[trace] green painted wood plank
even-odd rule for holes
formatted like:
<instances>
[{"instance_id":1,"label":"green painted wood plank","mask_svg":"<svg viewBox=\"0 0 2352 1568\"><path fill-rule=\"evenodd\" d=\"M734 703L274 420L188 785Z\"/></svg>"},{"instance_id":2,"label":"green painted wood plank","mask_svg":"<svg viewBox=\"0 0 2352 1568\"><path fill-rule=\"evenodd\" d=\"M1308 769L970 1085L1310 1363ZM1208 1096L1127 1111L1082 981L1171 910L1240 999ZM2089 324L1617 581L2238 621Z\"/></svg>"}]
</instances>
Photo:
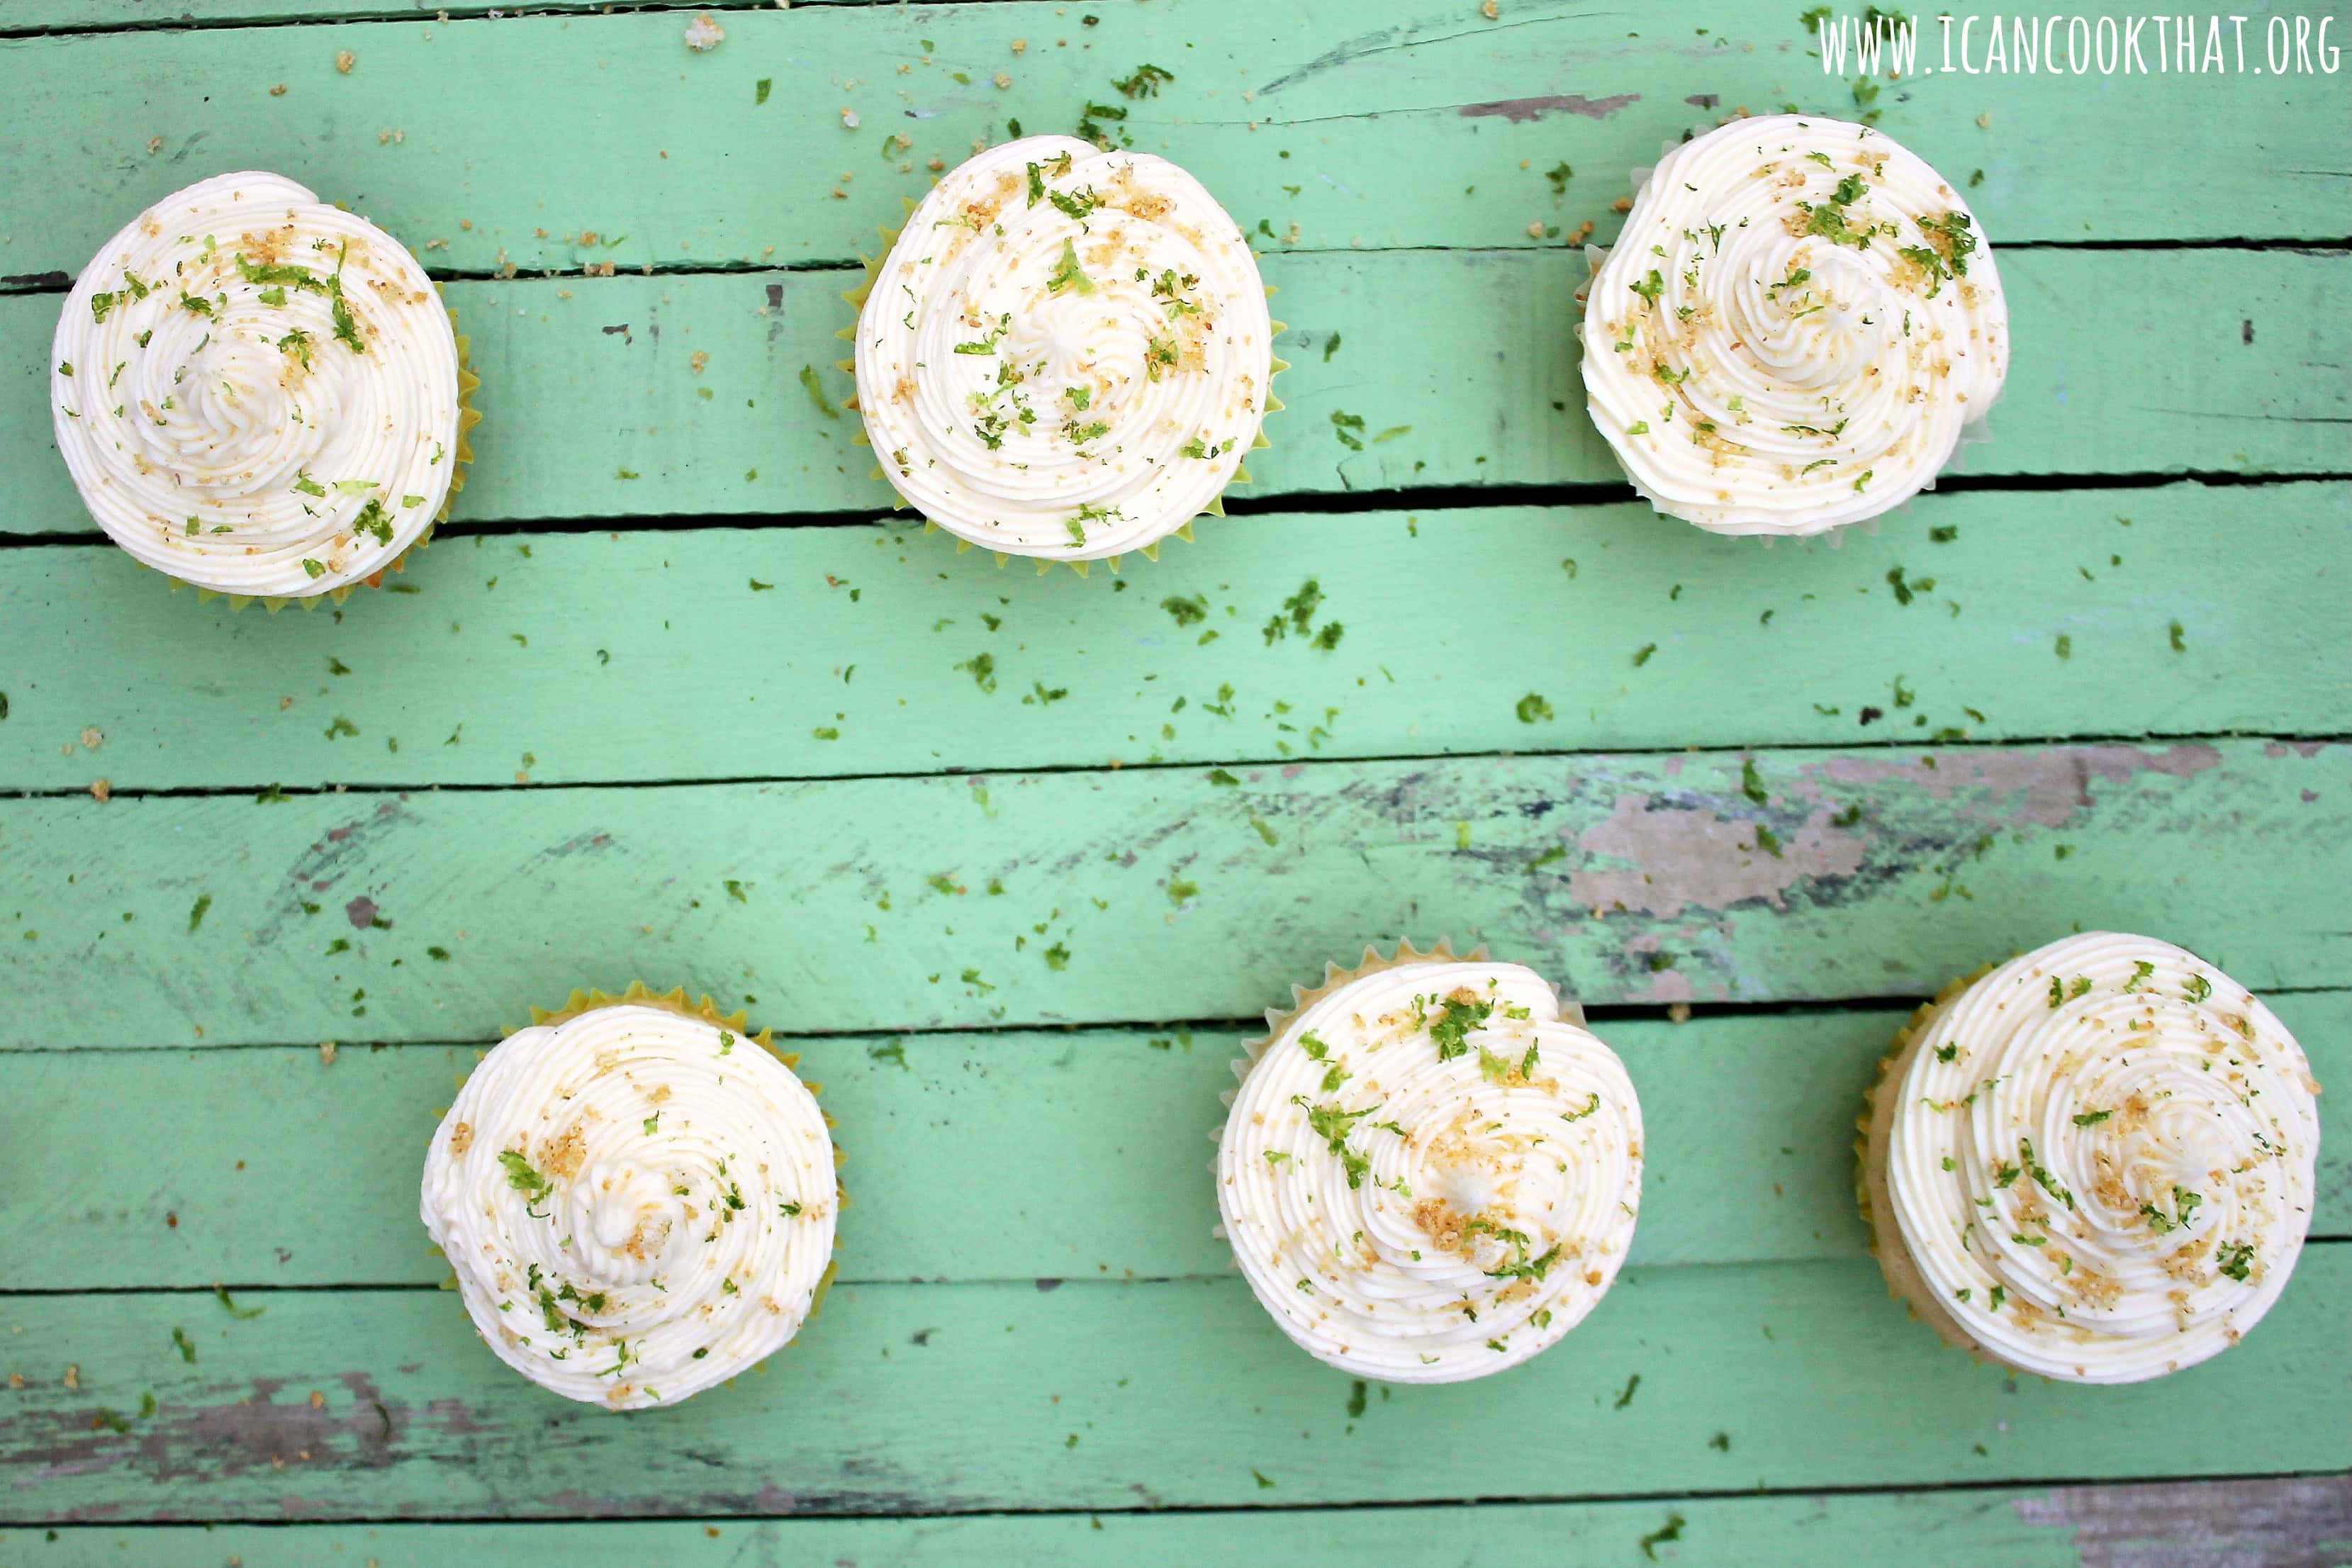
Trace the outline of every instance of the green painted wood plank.
<instances>
[{"instance_id":1,"label":"green painted wood plank","mask_svg":"<svg viewBox=\"0 0 2352 1568\"><path fill-rule=\"evenodd\" d=\"M141 27L237 26L253 25L381 21L432 22L441 16L469 18L508 13L508 7L478 0L0 0L0 34L46 31L98 31ZM614 0L535 0L528 8L532 15L596 12L611 5ZM772 5L772 0L710 0L708 4L685 5L688 13L701 8L731 24L730 12ZM887 0L793 0L798 5L877 4Z\"/></svg>"},{"instance_id":2,"label":"green painted wood plank","mask_svg":"<svg viewBox=\"0 0 2352 1568\"><path fill-rule=\"evenodd\" d=\"M1038 577L906 528L732 530L446 540L418 556L394 595L356 598L340 613L263 615L177 595L108 546L0 550L0 612L17 633L1 664L0 789L263 788L273 784L489 784L777 777L1556 749L2229 731L2328 735L2352 729L2352 649L2336 631L2352 547L2352 483L2237 489L2186 485L2148 491L1936 497L1840 548L1770 550L1659 520L1640 505L1223 519L1119 578ZM1342 627L1336 648L1316 648L1283 611L1310 579L1321 595L1315 624ZM2262 548L2215 549L2217 532L2258 528ZM649 747L637 718L658 713L664 738Z\"/></svg>"},{"instance_id":3,"label":"green painted wood plank","mask_svg":"<svg viewBox=\"0 0 2352 1568\"><path fill-rule=\"evenodd\" d=\"M416 1225L415 1190L425 1142L476 1054L473 1047L345 1048L330 1067L307 1049L0 1053L0 1289L200 1288L219 1281L281 1286L436 1284L448 1274ZM1155 1278L1221 1272L1228 1264L1203 1164L1242 1033L1169 1030L814 1040L796 1046L853 1161L839 1248L849 1281ZM1850 1131L1860 1098L1904 1011L1605 1020L1599 1029L1626 1060L1643 1101L1648 1157L1635 1267L1861 1258L1867 1241L1854 1213ZM2352 993L2280 994L2275 1007L2305 1045L2323 1085L2352 1083ZM2326 1094L2316 1236L2352 1237L2352 1095ZM336 1224L320 1225L320 1173L331 1173ZM1085 1204L1067 1203L1069 1172L1088 1172ZM59 1203L54 1173L73 1172L70 1203Z\"/></svg>"},{"instance_id":4,"label":"green painted wood plank","mask_svg":"<svg viewBox=\"0 0 2352 1568\"><path fill-rule=\"evenodd\" d=\"M854 1286L836 1290L820 1319L766 1372L674 1410L627 1420L555 1399L497 1367L456 1303L438 1291L251 1293L264 1317L235 1321L206 1294L28 1297L7 1301L0 1356L27 1384L0 1396L0 1517L16 1522L334 1518L925 1512L1577 1497L1717 1491L2333 1470L2352 1467L2352 1431L2339 1418L2352 1384L2352 1244L2307 1248L2293 1290L2229 1356L2153 1384L2101 1390L2011 1379L1945 1347L1893 1300L1869 1261L1631 1271L1563 1349L1474 1384L1369 1392L1296 1351L1235 1279L1132 1284ZM1496 1443L1507 1431L1543 1431L1545 1442ZM199 1359L184 1363L173 1329L184 1328Z\"/></svg>"},{"instance_id":5,"label":"green painted wood plank","mask_svg":"<svg viewBox=\"0 0 2352 1568\"><path fill-rule=\"evenodd\" d=\"M1528 229L1609 220L1630 168L1734 106L1856 112L1849 84L1822 75L1795 7L1759 13L1725 35L1721 6L1685 0L1645 9L1639 29L1568 0L1520 0L1501 22L1388 0L1309 0L1277 10L1236 0L1168 5L1103 0L1095 27L1053 4L738 12L720 49L691 55L677 12L31 37L0 43L0 96L18 109L0 130L0 162L17 194L0 236L0 269L16 276L78 268L128 216L201 172L268 165L355 205L401 236L446 239L427 259L457 269L850 259L923 188L929 157L961 160L977 137L1072 128L1090 100L1129 110L1121 126L1141 150L1176 152L1249 227L1308 248L1537 245ZM2224 95L2201 76L2086 78L2058 92L2039 77L1932 72L1879 94L1882 126L1960 182L1986 171L1971 195L1994 242L2352 235L2352 191L2340 132L2345 76L2231 75ZM1122 101L1110 85L1148 61L1176 77L1156 98ZM2163 158L2086 154L2137 142L2167 149ZM1579 172L1559 197L1544 174L1564 160ZM584 247L565 239L585 231L626 241ZM886 160L883 139L903 132L912 146Z\"/></svg>"},{"instance_id":6,"label":"green painted wood plank","mask_svg":"<svg viewBox=\"0 0 2352 1568\"><path fill-rule=\"evenodd\" d=\"M240 1561L245 1568L311 1568L320 1562L377 1563L383 1568L472 1568L538 1560L579 1568L642 1568L646 1563L763 1568L824 1562L888 1568L1016 1562L1041 1568L1116 1562L1136 1568L1193 1568L1198 1563L1263 1560L1309 1568L1349 1568L1367 1562L1412 1568L1461 1564L1466 1540L1481 1561L1714 1564L1784 1568L1886 1560L1897 1542L1908 1568L2063 1568L2352 1562L2352 1479L2333 1477L2133 1485L1531 1505L1478 1505L1371 1510L1255 1509L1246 1513L1123 1514L734 1522L230 1526L205 1530L167 1526L0 1531L0 1548L15 1543L27 1568L108 1568Z\"/></svg>"},{"instance_id":7,"label":"green painted wood plank","mask_svg":"<svg viewBox=\"0 0 2352 1568\"><path fill-rule=\"evenodd\" d=\"M246 795L30 798L0 805L7 877L0 924L14 978L0 1047L486 1039L574 984L680 983L751 1005L784 1032L1243 1017L1382 935L1486 939L1594 1003L1910 995L2074 924L2156 931L2201 952L2258 991L2352 981L2340 900L2352 855L2352 746L2227 741L2130 745L1549 756L1297 764L1223 774L1192 768L673 787L309 795L259 805Z\"/></svg>"},{"instance_id":8,"label":"green painted wood plank","mask_svg":"<svg viewBox=\"0 0 2352 1568\"><path fill-rule=\"evenodd\" d=\"M848 317L837 296L856 274L775 272L455 282L446 289L484 381L478 462L457 513L462 521L881 511L893 502L848 420L817 416L799 378L815 366L836 399L849 393L834 332ZM2024 250L2003 261L2017 356L1990 445L1969 447L1963 470L1972 476L2206 471L2247 474L2352 471L2352 384L2326 368L2352 360L2352 321L2331 302L2352 286L2352 255L2274 252ZM1620 483L1621 474L1587 419L1571 334L1581 255L1520 250L1271 256L1265 270L1291 327L1273 448L1252 458L1251 499L1408 487ZM0 496L0 533L95 533L50 439L46 363L59 297L0 294L0 426L19 480ZM1363 417L1369 433L1404 432L1352 450L1336 437L1335 412Z\"/></svg>"}]
</instances>

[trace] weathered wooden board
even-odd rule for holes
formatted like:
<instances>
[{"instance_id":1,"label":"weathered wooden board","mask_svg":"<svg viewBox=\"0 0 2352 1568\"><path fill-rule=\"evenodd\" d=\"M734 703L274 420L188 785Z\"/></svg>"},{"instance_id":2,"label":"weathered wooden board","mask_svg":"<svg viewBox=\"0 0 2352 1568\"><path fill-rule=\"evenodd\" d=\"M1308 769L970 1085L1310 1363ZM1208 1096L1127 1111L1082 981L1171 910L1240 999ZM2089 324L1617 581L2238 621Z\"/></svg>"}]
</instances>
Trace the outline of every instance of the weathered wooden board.
<instances>
[{"instance_id":1,"label":"weathered wooden board","mask_svg":"<svg viewBox=\"0 0 2352 1568\"><path fill-rule=\"evenodd\" d=\"M460 525L586 518L758 516L885 510L893 501L847 416L824 417L800 379L814 369L833 401L850 395L835 333L851 316L839 296L856 273L771 271L451 283L446 290L484 381L477 461L457 512ZM2332 302L2352 287L2352 257L2343 253L2020 250L2002 259L2017 354L1990 443L1966 449L1967 476L2352 472L2352 380L2330 371L2352 359L2352 321ZM1271 449L1252 456L1246 500L1424 487L1619 484L1622 477L1586 417L1573 337L1582 254L1551 250L1275 254L1265 266L1290 329ZM96 534L49 438L47 360L60 295L0 295L0 434L16 481L0 492L0 533ZM1333 415L1362 418L1365 428L1342 439Z\"/></svg>"},{"instance_id":2,"label":"weathered wooden board","mask_svg":"<svg viewBox=\"0 0 2352 1568\"><path fill-rule=\"evenodd\" d=\"M1560 0L1518 0L1494 23L1470 6L1309 0L1279 7L1222 0L1175 6L1106 0L1096 5L823 6L732 13L721 48L693 55L678 12L60 36L0 41L0 167L15 194L0 236L0 272L19 277L77 269L131 213L201 173L269 166L366 211L398 235L446 242L425 258L459 270L854 259L929 181L928 160L960 161L977 139L1074 128L1091 101L1126 111L1113 125L1142 150L1177 154L1254 233L1306 248L1538 245L1528 231L1609 223L1630 169L1736 108L1856 113L1850 82L1824 75L1797 7L1757 11L1727 34L1720 5L1675 0L1629 18ZM2236 75L2222 95L2201 75L2049 79L1933 70L1874 88L1883 127L1965 185L1995 243L2196 237L2341 239L2352 231L2352 184L2340 130L2346 76ZM1158 96L1124 100L1113 85L1149 62L1174 74ZM2084 179L2087 151L2140 141L2166 155L2105 159ZM1576 171L1558 196L1546 173L1565 163Z\"/></svg>"},{"instance_id":3,"label":"weathered wooden board","mask_svg":"<svg viewBox=\"0 0 2352 1568\"><path fill-rule=\"evenodd\" d=\"M621 1418L550 1396L496 1364L454 1298L434 1290L250 1293L237 1301L266 1315L236 1321L206 1293L28 1297L9 1302L0 1355L28 1384L0 1395L0 1519L169 1521L194 1509L213 1519L651 1516L1234 1506L1495 1498L1536 1500L1739 1490L2332 1470L2352 1467L2352 1431L2339 1418L2352 1382L2352 1243L2307 1247L2291 1289L2256 1331L2222 1358L2150 1384L2094 1389L2007 1377L1944 1346L1891 1298L1869 1260L1631 1270L1566 1344L1507 1374L1452 1387L1368 1390L1298 1352L1234 1278L1153 1283L847 1286L769 1371L674 1410ZM1542 1432L1543 1442L1496 1443L1496 1432Z\"/></svg>"},{"instance_id":4,"label":"weathered wooden board","mask_svg":"<svg viewBox=\"0 0 2352 1568\"><path fill-rule=\"evenodd\" d=\"M2352 539L2352 484L2326 484L2012 497L1980 493L1935 497L1839 548L1770 549L1662 521L1642 505L1222 519L1118 577L1035 576L908 526L447 539L415 558L394 595L354 598L339 615L198 605L107 546L0 550L0 609L15 634L1 666L0 789L263 788L268 785L638 782L1528 750L2239 731L2327 736L2352 729L2352 648L2338 632ZM1284 610L1312 582L1315 626L1340 626L1337 647L1318 649ZM2218 535L2258 528L2262 548L2217 549Z\"/></svg>"},{"instance_id":5,"label":"weathered wooden board","mask_svg":"<svg viewBox=\"0 0 2352 1568\"><path fill-rule=\"evenodd\" d=\"M2352 1478L2334 1477L2037 1489L1339 1510L1257 1508L1245 1512L870 1519L504 1525L305 1525L0 1530L0 1549L16 1543L35 1568L242 1563L244 1568L310 1568L328 1562L412 1568L425 1563L551 1562L574 1568L791 1568L819 1562L868 1568L961 1568L975 1562L1063 1568L1109 1562L1146 1568L1262 1561L1314 1568L1452 1568L1471 1550L1478 1561L1736 1564L1742 1568L1818 1568L1824 1563L1878 1563L1898 1541L1907 1568L2209 1568L2329 1563L2352 1548Z\"/></svg>"},{"instance_id":6,"label":"weathered wooden board","mask_svg":"<svg viewBox=\"0 0 2352 1568\"><path fill-rule=\"evenodd\" d=\"M393 1047L341 1051L331 1066L307 1049L0 1054L0 1290L436 1283L448 1276L415 1219L423 1143L476 1056L475 1047ZM1204 1167L1243 1033L1223 1031L1016 1033L813 1040L794 1046L837 1124L854 1202L839 1232L842 1278L854 1281L1155 1278L1222 1272L1228 1263ZM1643 1101L1647 1159L1634 1265L1737 1263L1860 1258L1867 1241L1854 1213L1851 1131L1861 1097L1904 1012L1860 1011L1596 1021L1627 1063ZM2352 993L2291 993L2272 998L2328 1087L2352 1083ZM2352 1238L2352 1095L2325 1094L2317 1237ZM320 1225L319 1175L332 1171L334 1224ZM91 1150L139 1149L136 1160L91 1160ZM45 1173L76 1172L68 1202ZM1085 1203L1069 1202L1073 1171L1085 1171Z\"/></svg>"},{"instance_id":7,"label":"weathered wooden board","mask_svg":"<svg viewBox=\"0 0 2352 1568\"><path fill-rule=\"evenodd\" d=\"M1488 941L1592 1002L1906 996L2075 926L2146 930L2184 942L2258 990L2344 984L2352 975L2341 905L2352 840L2352 746L2233 742L1938 750L1559 756L672 787L310 795L257 805L249 796L44 797L0 805L8 879L0 928L12 981L0 1047L483 1039L575 984L682 984L751 1005L784 1032L1244 1017L1383 932ZM659 745L661 719L622 714Z\"/></svg>"}]
</instances>

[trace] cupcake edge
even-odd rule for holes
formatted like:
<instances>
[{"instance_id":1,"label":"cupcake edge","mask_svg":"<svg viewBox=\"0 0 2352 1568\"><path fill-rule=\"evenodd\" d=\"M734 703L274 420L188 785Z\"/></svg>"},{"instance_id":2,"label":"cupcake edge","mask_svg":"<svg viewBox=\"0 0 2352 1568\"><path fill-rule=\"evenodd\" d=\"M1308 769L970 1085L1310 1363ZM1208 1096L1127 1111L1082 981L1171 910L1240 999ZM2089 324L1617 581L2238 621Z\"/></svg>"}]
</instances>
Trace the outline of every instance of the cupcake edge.
<instances>
[{"instance_id":1,"label":"cupcake edge","mask_svg":"<svg viewBox=\"0 0 2352 1568\"><path fill-rule=\"evenodd\" d=\"M1903 1079L1938 1016L1997 964L1984 964L1968 975L1948 983L1931 1001L1917 1007L1878 1062L1874 1080L1864 1095L1864 1110L1855 1121L1855 1198L1860 1215L1869 1233L1869 1251L1879 1266L1891 1296L1907 1306L1912 1316L1931 1327L1945 1343L1969 1353L1975 1361L2022 1372L1975 1340L1943 1306L1916 1267L1901 1234L1888 1184L1887 1164Z\"/></svg>"}]
</instances>

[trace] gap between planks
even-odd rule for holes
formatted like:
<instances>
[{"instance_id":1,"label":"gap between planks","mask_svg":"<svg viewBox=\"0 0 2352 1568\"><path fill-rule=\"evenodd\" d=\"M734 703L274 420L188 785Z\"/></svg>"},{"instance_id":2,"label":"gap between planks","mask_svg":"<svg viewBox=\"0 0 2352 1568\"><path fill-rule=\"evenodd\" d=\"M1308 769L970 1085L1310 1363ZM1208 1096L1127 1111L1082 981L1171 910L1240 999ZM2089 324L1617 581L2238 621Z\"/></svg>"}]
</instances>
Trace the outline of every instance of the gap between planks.
<instances>
[{"instance_id":1,"label":"gap between planks","mask_svg":"<svg viewBox=\"0 0 2352 1568\"><path fill-rule=\"evenodd\" d=\"M1079 1042L1091 1036L1130 1036L1139 1032L1245 1036L1265 1033L1261 1016L1208 1018L1116 1019L1059 1026L1013 1022L922 1026L895 1029L851 1027L797 1031L772 1027L771 1037L782 1042L932 1040L955 1037L1050 1034ZM1822 1016L1909 1010L1933 1000L1929 992L1857 996L1746 1002L1713 1000L1676 1004L1600 1003L1581 1005L1589 1022L1597 1025L1636 1023L1687 1023L1739 1018ZM0 1061L47 1056L182 1054L288 1053L307 1058L317 1054L317 1045L309 1042L263 1041L195 1045L19 1047L0 1052ZM341 1054L416 1050L485 1049L499 1043L495 1038L371 1041L340 1037L334 1042ZM2283 985L2263 988L2262 997L2342 995L2352 988L2336 985ZM1678 1018L1673 1008L1687 1009Z\"/></svg>"},{"instance_id":2,"label":"gap between planks","mask_svg":"<svg viewBox=\"0 0 2352 1568\"><path fill-rule=\"evenodd\" d=\"M1518 1508L1633 1507L1683 1503L1730 1503L1811 1499L1858 1499L2034 1493L2061 1489L2108 1493L2162 1489L2221 1489L2315 1482L2334 1484L2343 1496L2332 1498L2352 1540L2352 1472L2320 1468L2225 1474L2147 1475L2123 1479L2064 1476L2028 1482L1993 1479L1904 1485L1857 1484L1793 1487L1707 1488L1676 1491L1574 1493L1508 1493L1464 1498L1385 1499L1259 1506L1191 1503L1138 1504L1093 1508L985 1509L898 1515L794 1510L792 1513L602 1513L576 1521L521 1520L494 1514L436 1516L425 1528L498 1526L518 1530L671 1525L735 1526L795 1521L882 1524L896 1521L1038 1521L1103 1518L1132 1520L1229 1518L1261 1521L1296 1516ZM226 1528L291 1531L316 1526L381 1529L401 1528L403 1521L365 1515L342 1517L322 1512L292 1521L234 1521ZM93 1523L33 1527L0 1525L0 1540L37 1528L58 1533L159 1531L190 1527L167 1524L104 1525ZM803 0L807 3L866 3L862 0ZM2231 1558L2228 1568L2255 1568ZM950 3L989 3L985 0L947 0ZM2190 1563L2176 1568L2206 1568Z\"/></svg>"},{"instance_id":3,"label":"gap between planks","mask_svg":"<svg viewBox=\"0 0 2352 1568\"><path fill-rule=\"evenodd\" d=\"M2352 236L2304 238L2130 238L2102 240L2021 240L2000 244L2000 252L2116 252L2230 251L2331 256L2352 251ZM685 279L709 276L751 278L768 274L840 274L845 283L862 276L869 258L823 258L791 260L655 262L616 275L622 278ZM1559 247L1531 242L1525 246L1364 245L1326 247L1302 244L1270 252L1253 252L1259 258L1433 254L1460 256L1513 256ZM574 280L590 285L601 279L583 272L541 268L518 268L509 273L497 268L426 267L422 268L432 281L475 283ZM0 276L0 296L63 296L73 287L73 274L53 271ZM884 4L888 0L803 0L808 4L863 5ZM944 0L951 4L994 4L1009 0ZM0 41L17 36L0 28Z\"/></svg>"},{"instance_id":4,"label":"gap between planks","mask_svg":"<svg viewBox=\"0 0 2352 1568\"><path fill-rule=\"evenodd\" d=\"M1229 493L1223 500L1224 515L1233 518L1349 515L1388 511L1435 515L1448 511L1516 507L1573 510L1630 505L1639 499L1630 483L1590 483L1462 485L1287 492L1261 498ZM851 510L804 513L715 513L451 521L435 527L433 540L560 537L566 535L717 532L761 533L785 530L908 527L922 521L918 513L899 509ZM2145 491L2188 484L2220 490L2352 481L2352 470L2242 471L2184 469L2169 471L1944 475L1925 494L2056 494ZM0 532L0 549L108 549L111 541L88 531ZM1797 547L1824 537L1832 549L1843 540L1834 533L1791 541ZM2312 418L2301 423L2352 423L2352 419Z\"/></svg>"},{"instance_id":5,"label":"gap between planks","mask_svg":"<svg viewBox=\"0 0 2352 1568\"><path fill-rule=\"evenodd\" d=\"M1352 754L1305 759L1290 756L1222 756L1210 760L1108 763L1097 762L808 774L718 775L664 779L565 780L524 784L499 782L393 783L349 780L289 786L278 781L214 785L110 787L107 801L242 798L269 792L288 799L353 795L504 794L797 786L965 779L976 784L1013 776L1179 773L1311 765L1423 766L1478 760L1721 755L1746 756L1763 752L1994 753L2024 749L2263 742L2305 747L2352 743L2352 734L2329 727L2311 731L2273 731L2101 732L2004 736L1998 741L1940 740L1893 734L1839 742L1741 746L1528 746L1486 751ZM7 792L0 801L77 801L90 795L88 786L52 786Z\"/></svg>"}]
</instances>

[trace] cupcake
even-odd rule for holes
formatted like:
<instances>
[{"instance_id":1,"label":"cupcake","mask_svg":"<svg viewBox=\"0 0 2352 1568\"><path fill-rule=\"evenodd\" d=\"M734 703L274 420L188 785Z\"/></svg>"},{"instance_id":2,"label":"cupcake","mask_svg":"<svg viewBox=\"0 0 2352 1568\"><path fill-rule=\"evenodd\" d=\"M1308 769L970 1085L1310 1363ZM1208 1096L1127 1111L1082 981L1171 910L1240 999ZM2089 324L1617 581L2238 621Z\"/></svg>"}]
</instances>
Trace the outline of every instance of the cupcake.
<instances>
[{"instance_id":1,"label":"cupcake","mask_svg":"<svg viewBox=\"0 0 2352 1568\"><path fill-rule=\"evenodd\" d=\"M575 994L568 1007L509 1036L477 1066L435 1133L424 1165L422 1219L456 1271L457 1288L479 1333L501 1361L554 1394L617 1410L678 1402L753 1366L791 1341L814 1309L829 1277L837 1209L836 1152L810 1088L736 1016L635 986L622 997Z\"/></svg>"},{"instance_id":2,"label":"cupcake","mask_svg":"<svg viewBox=\"0 0 2352 1568\"><path fill-rule=\"evenodd\" d=\"M55 437L82 499L107 534L141 563L208 593L305 602L377 580L446 513L476 416L465 402L473 386L450 316L418 262L392 237L283 177L250 171L204 180L156 203L100 248L68 296L55 335L50 372Z\"/></svg>"},{"instance_id":3,"label":"cupcake","mask_svg":"<svg viewBox=\"0 0 2352 1568\"><path fill-rule=\"evenodd\" d=\"M1597 1304L1615 1278L1633 1236L1639 1200L1643 1137L1638 1100L1618 1058L1580 1025L1542 977L1517 964L1455 959L1445 944L1426 954L1405 943L1387 960L1370 948L1352 973L1331 968L1319 988L1295 992L1292 1010L1267 1014L1271 1032L1240 1062L1215 1165L1223 1233L1258 1301L1293 1340L1320 1360L1360 1377L1399 1383L1447 1383L1485 1376L1526 1361L1560 1338Z\"/></svg>"},{"instance_id":4,"label":"cupcake","mask_svg":"<svg viewBox=\"0 0 2352 1568\"><path fill-rule=\"evenodd\" d=\"M1581 335L1589 412L1640 494L1661 511L1719 533L1801 537L1876 516L1928 487L2000 393L2009 357L2007 310L1989 246L1966 202L1931 167L1878 131L1832 119L1784 115L1736 121L1671 150L1641 187L1620 240L1589 282Z\"/></svg>"},{"instance_id":5,"label":"cupcake","mask_svg":"<svg viewBox=\"0 0 2352 1568\"><path fill-rule=\"evenodd\" d=\"M855 334L856 404L882 473L907 503L969 545L1075 564L1144 551L1219 506L1270 409L1274 333L1256 262L1237 226L1192 175L1165 159L1045 135L992 147L946 174L913 212L865 289Z\"/></svg>"},{"instance_id":6,"label":"cupcake","mask_svg":"<svg viewBox=\"0 0 2352 1568\"><path fill-rule=\"evenodd\" d=\"M2213 1357L2254 1327L2286 1286L2311 1221L2318 1135L2315 1083L2303 1050L2276 1017L2240 984L2189 952L2152 938L2095 931L2066 938L1951 987L1903 1031L1869 1098L1861 1146L1863 1206L1889 1288L1952 1344L2017 1369L2071 1383L2125 1384L2160 1376Z\"/></svg>"}]
</instances>

